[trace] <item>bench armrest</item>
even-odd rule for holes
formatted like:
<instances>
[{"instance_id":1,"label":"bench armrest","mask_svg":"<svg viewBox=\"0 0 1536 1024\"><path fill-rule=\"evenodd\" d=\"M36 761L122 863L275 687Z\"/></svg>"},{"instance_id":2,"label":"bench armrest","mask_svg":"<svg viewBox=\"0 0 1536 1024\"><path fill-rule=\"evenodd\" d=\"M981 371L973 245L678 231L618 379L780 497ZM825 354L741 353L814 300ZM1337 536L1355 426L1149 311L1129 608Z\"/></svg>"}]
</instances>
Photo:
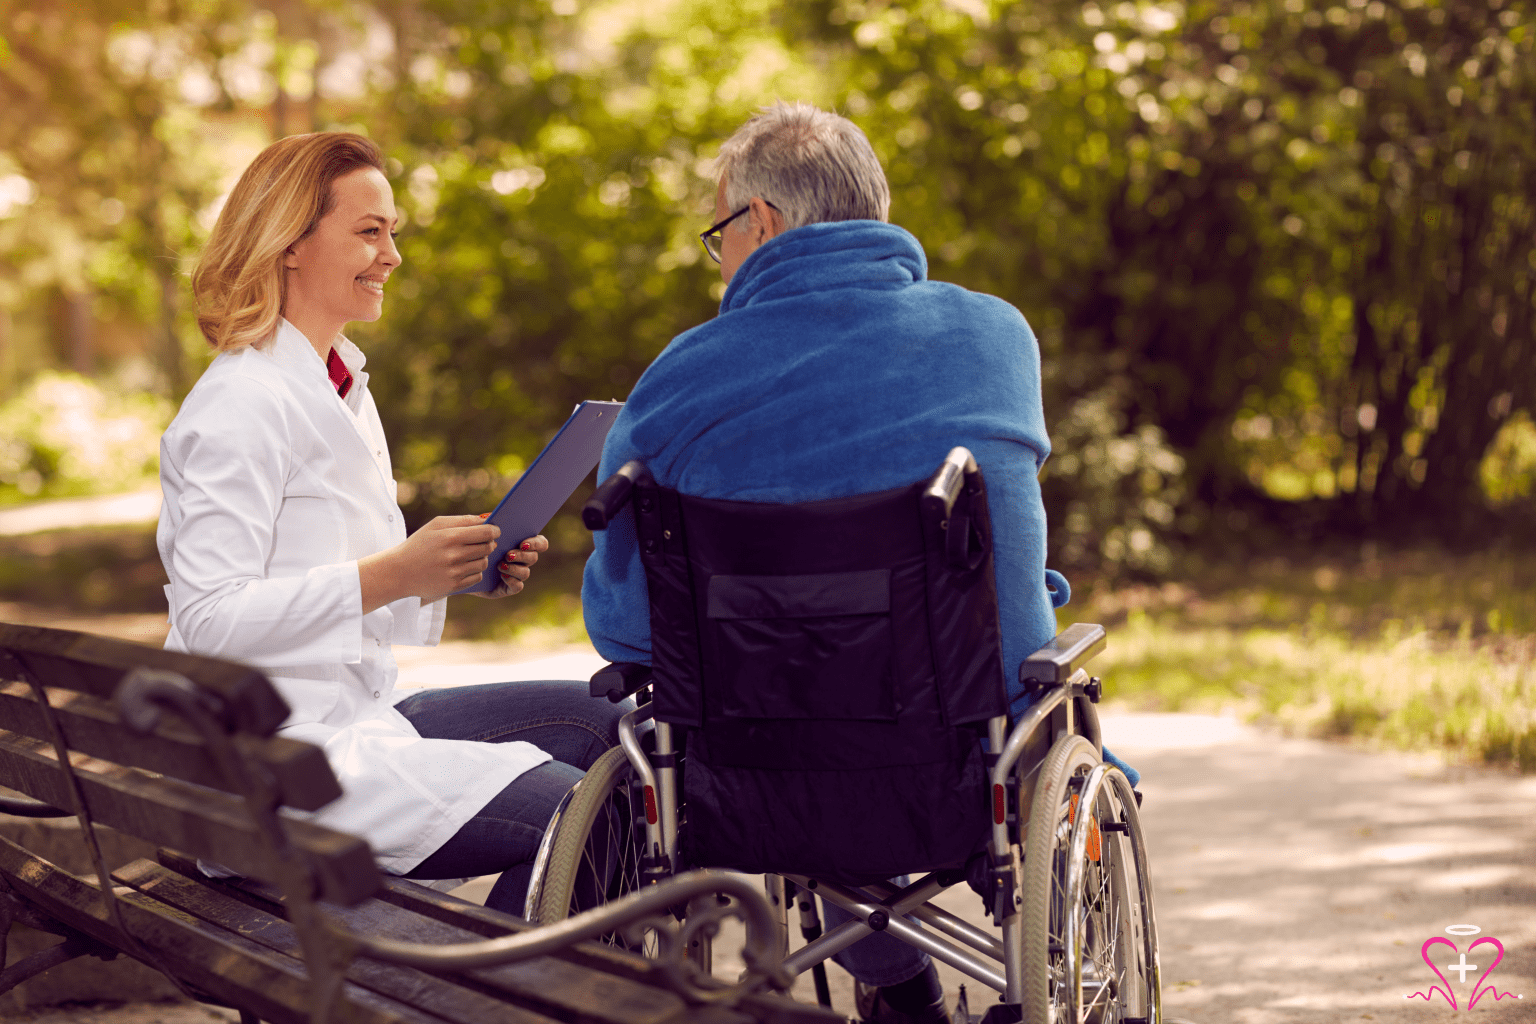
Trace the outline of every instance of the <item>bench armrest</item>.
<instances>
[{"instance_id":1,"label":"bench armrest","mask_svg":"<svg viewBox=\"0 0 1536 1024\"><path fill-rule=\"evenodd\" d=\"M1027 657L1020 667L1019 679L1023 683L1063 683L1079 668L1107 646L1105 629L1099 624L1078 623L1068 627L1049 642Z\"/></svg>"},{"instance_id":2,"label":"bench armrest","mask_svg":"<svg viewBox=\"0 0 1536 1024\"><path fill-rule=\"evenodd\" d=\"M75 812L58 808L50 804L21 796L0 796L0 813L20 817L43 818L76 817Z\"/></svg>"},{"instance_id":3,"label":"bench armrest","mask_svg":"<svg viewBox=\"0 0 1536 1024\"><path fill-rule=\"evenodd\" d=\"M694 870L640 888L609 904L590 909L559 922L480 941L446 944L413 942L348 933L359 954L380 961L433 971L478 969L520 962L616 931L636 941L644 928L662 932L660 963L670 985L692 1003L727 1003L766 987L785 993L794 980L778 961L779 928L762 890L744 874L715 870ZM741 956L748 969L737 986L724 986L708 976L700 978L684 958L693 934L703 927L712 935L725 915L740 918L747 929ZM693 914L680 926L673 920L672 908L702 895L716 896L715 906ZM723 894L734 898L728 901L717 900Z\"/></svg>"}]
</instances>

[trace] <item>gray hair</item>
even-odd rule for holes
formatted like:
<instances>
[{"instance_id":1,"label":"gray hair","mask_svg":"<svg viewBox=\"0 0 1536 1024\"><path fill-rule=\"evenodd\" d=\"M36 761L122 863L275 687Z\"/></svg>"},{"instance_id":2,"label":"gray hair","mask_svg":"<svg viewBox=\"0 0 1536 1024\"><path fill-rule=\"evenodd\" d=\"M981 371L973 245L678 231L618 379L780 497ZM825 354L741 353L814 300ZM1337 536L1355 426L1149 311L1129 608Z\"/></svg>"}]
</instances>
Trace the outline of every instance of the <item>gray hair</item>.
<instances>
[{"instance_id":1,"label":"gray hair","mask_svg":"<svg viewBox=\"0 0 1536 1024\"><path fill-rule=\"evenodd\" d=\"M718 175L726 181L725 198L730 212L744 207L754 195L772 203L784 218L786 230L814 223L865 219L887 221L890 203L890 191L882 168L865 134L851 121L805 102L779 102L764 108L723 143L717 162ZM748 222L742 218L737 227L745 231Z\"/></svg>"}]
</instances>

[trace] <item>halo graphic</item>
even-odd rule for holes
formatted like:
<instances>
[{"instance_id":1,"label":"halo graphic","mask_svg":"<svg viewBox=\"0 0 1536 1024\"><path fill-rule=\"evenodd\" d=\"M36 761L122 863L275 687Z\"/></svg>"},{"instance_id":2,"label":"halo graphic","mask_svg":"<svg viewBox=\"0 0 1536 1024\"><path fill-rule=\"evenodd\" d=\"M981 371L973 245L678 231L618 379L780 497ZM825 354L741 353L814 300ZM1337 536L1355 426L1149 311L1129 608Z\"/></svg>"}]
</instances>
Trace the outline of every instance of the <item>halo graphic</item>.
<instances>
[{"instance_id":1,"label":"halo graphic","mask_svg":"<svg viewBox=\"0 0 1536 1024\"><path fill-rule=\"evenodd\" d=\"M1477 934L1483 930L1480 927L1469 924L1458 924L1449 926L1443 930L1448 934L1463 936Z\"/></svg>"}]
</instances>

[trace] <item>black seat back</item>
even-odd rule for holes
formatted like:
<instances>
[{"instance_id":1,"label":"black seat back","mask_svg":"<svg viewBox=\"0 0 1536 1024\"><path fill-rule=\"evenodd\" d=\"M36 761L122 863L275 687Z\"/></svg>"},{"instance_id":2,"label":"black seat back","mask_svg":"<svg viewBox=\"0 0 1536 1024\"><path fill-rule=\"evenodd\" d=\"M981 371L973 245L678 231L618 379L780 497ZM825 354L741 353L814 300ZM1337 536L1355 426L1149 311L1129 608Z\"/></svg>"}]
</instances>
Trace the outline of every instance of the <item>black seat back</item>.
<instances>
[{"instance_id":1,"label":"black seat back","mask_svg":"<svg viewBox=\"0 0 1536 1024\"><path fill-rule=\"evenodd\" d=\"M657 718L689 728L684 785L687 813L682 855L692 864L809 874L852 884L959 864L984 843L989 814L980 739L985 720L1006 711L985 485L978 472L971 474L947 522L926 516L920 498L927 482L880 493L793 505L711 500L683 495L643 479L631 496L650 595ZM946 548L946 526L968 532L968 556L958 561Z\"/></svg>"}]
</instances>

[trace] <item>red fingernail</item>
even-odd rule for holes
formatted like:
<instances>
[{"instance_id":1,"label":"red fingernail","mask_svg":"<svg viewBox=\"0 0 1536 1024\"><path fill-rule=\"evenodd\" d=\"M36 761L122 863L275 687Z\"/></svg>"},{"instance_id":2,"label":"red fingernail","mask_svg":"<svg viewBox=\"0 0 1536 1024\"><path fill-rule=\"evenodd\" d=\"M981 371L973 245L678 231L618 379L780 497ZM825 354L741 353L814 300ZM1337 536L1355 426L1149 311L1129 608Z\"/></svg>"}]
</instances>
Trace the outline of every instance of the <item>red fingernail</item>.
<instances>
[{"instance_id":1,"label":"red fingernail","mask_svg":"<svg viewBox=\"0 0 1536 1024\"><path fill-rule=\"evenodd\" d=\"M524 542L521 546L522 550L526 551L531 549L531 542Z\"/></svg>"}]
</instances>

